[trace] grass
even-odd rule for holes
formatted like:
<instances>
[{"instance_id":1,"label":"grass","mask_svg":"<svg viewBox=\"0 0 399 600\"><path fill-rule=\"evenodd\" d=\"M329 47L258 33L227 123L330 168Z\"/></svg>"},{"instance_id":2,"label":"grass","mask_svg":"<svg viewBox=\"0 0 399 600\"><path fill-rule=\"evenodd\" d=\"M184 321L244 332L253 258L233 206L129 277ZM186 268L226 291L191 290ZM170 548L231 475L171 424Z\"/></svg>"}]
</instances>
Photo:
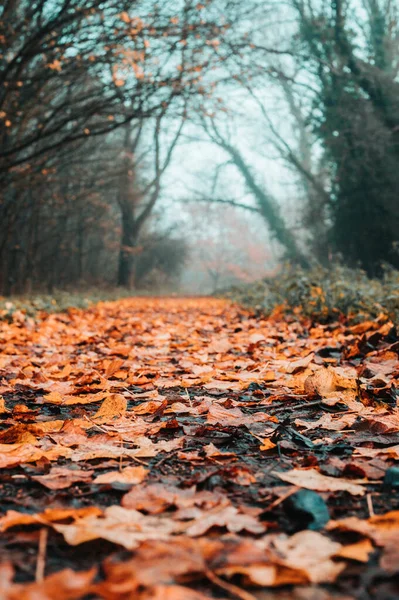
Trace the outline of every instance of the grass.
<instances>
[{"instance_id":1,"label":"grass","mask_svg":"<svg viewBox=\"0 0 399 600\"><path fill-rule=\"evenodd\" d=\"M131 296L134 292L120 288L109 289L89 288L88 289L72 291L56 290L50 294L34 294L20 295L8 297L0 297L0 320L13 320L22 316L34 317L43 312L49 313L65 311L72 307L84 309L100 301L115 300L119 298Z\"/></svg>"}]
</instances>

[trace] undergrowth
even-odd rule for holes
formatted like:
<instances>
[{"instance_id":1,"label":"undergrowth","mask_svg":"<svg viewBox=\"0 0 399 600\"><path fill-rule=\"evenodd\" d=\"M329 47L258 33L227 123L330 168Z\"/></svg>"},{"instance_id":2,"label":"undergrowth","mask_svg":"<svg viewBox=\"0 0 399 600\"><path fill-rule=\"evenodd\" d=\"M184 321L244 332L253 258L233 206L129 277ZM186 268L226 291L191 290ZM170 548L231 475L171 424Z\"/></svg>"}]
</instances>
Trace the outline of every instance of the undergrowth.
<instances>
[{"instance_id":1,"label":"undergrowth","mask_svg":"<svg viewBox=\"0 0 399 600\"><path fill-rule=\"evenodd\" d=\"M0 320L14 320L25 316L34 317L43 312L47 313L62 312L72 308L86 309L93 304L103 301L109 301L136 295L148 295L144 292L137 293L131 290L116 287L107 289L97 288L87 288L73 291L57 290L52 293L25 294L8 297L0 297ZM153 291L150 295L155 294Z\"/></svg>"},{"instance_id":2,"label":"undergrowth","mask_svg":"<svg viewBox=\"0 0 399 600\"><path fill-rule=\"evenodd\" d=\"M284 265L277 275L254 283L235 286L217 294L266 315L278 311L287 314L309 317L318 322L326 322L336 320L343 316L354 322L377 318L381 313L399 324L399 270L386 268L381 279L370 279L361 269L352 269L339 265L326 268L319 266L307 270L291 265ZM104 289L96 288L89 288L84 290L70 291L57 290L50 294L34 294L0 298L0 320L14 320L19 318L33 317L43 312L61 312L73 307L84 309L97 302L117 299L137 295L176 295L170 289L139 292L117 288Z\"/></svg>"},{"instance_id":3,"label":"undergrowth","mask_svg":"<svg viewBox=\"0 0 399 600\"><path fill-rule=\"evenodd\" d=\"M382 314L389 316L395 322L399 322L399 271L386 268L382 279L370 279L361 269L352 269L338 265L328 268L318 266L308 270L286 265L274 277L251 284L233 287L221 294L245 306L259 310L263 313L270 314L278 308L282 312L306 316L321 322L335 320L342 315L355 322L375 318Z\"/></svg>"}]
</instances>

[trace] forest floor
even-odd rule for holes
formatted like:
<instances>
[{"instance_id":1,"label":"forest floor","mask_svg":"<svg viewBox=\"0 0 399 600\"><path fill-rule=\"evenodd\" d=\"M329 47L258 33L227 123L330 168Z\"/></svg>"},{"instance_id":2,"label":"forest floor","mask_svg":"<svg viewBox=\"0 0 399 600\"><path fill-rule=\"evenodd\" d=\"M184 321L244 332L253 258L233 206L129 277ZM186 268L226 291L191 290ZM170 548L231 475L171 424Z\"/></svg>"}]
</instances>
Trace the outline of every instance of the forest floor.
<instances>
[{"instance_id":1,"label":"forest floor","mask_svg":"<svg viewBox=\"0 0 399 600\"><path fill-rule=\"evenodd\" d=\"M18 310L0 324L0 600L68 600L86 598L112 600L269 600L390 599L399 597L399 467L399 416L395 383L399 377L399 337L386 317L350 326L344 318L322 325L305 318L274 313L268 319L222 299L123 299L56 314L37 313L35 319Z\"/></svg>"}]
</instances>

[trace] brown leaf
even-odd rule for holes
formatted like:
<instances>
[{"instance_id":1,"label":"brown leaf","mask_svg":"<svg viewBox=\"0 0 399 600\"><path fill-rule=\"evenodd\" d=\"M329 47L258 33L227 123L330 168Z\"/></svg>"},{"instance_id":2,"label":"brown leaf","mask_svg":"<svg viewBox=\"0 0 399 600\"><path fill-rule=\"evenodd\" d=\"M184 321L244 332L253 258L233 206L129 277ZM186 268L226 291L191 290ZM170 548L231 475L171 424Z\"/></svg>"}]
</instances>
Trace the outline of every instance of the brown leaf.
<instances>
[{"instance_id":1,"label":"brown leaf","mask_svg":"<svg viewBox=\"0 0 399 600\"><path fill-rule=\"evenodd\" d=\"M89 516L102 514L102 512L99 508L93 507L86 507L78 509L49 508L41 513L33 514L23 513L12 510L7 511L6 515L0 518L0 530L4 531L15 526L41 524L44 524L71 519L80 519Z\"/></svg>"},{"instance_id":2,"label":"brown leaf","mask_svg":"<svg viewBox=\"0 0 399 600\"><path fill-rule=\"evenodd\" d=\"M40 582L24 584L10 584L6 590L6 595L1 597L7 600L55 600L77 600L82 598L90 593L91 584L96 574L96 568L86 571L77 572L70 569L65 569L50 575Z\"/></svg>"},{"instance_id":3,"label":"brown leaf","mask_svg":"<svg viewBox=\"0 0 399 600\"><path fill-rule=\"evenodd\" d=\"M305 381L304 386L305 393L310 394L318 394L322 396L331 392L335 391L335 380L334 373L331 369L323 368L310 375Z\"/></svg>"},{"instance_id":4,"label":"brown leaf","mask_svg":"<svg viewBox=\"0 0 399 600\"><path fill-rule=\"evenodd\" d=\"M367 563L369 559L370 555L374 550L372 543L367 539L363 539L359 541L349 545L343 546L334 556L354 560L360 562Z\"/></svg>"},{"instance_id":5,"label":"brown leaf","mask_svg":"<svg viewBox=\"0 0 399 600\"><path fill-rule=\"evenodd\" d=\"M4 414L10 412L6 407L5 403L5 399L0 394L0 414Z\"/></svg>"},{"instance_id":6,"label":"brown leaf","mask_svg":"<svg viewBox=\"0 0 399 600\"><path fill-rule=\"evenodd\" d=\"M217 404L213 404L209 409L206 422L214 424L220 424L233 426L250 425L256 422L264 421L268 420L268 416L263 413L258 413L255 415L246 416L238 407L230 409L227 409Z\"/></svg>"},{"instance_id":7,"label":"brown leaf","mask_svg":"<svg viewBox=\"0 0 399 600\"><path fill-rule=\"evenodd\" d=\"M315 583L328 582L333 582L341 571L345 568L345 564L333 562L332 558L341 550L341 544L331 540L326 536L318 532L310 531L302 531L290 537L277 537L273 542L273 548L278 554L280 563L292 568L293 567L305 573L309 582Z\"/></svg>"},{"instance_id":8,"label":"brown leaf","mask_svg":"<svg viewBox=\"0 0 399 600\"><path fill-rule=\"evenodd\" d=\"M78 482L90 482L94 471L90 470L85 471L77 469L72 469L65 467L52 467L49 473L45 475L32 476L32 479L40 483L47 488L52 490L65 489Z\"/></svg>"},{"instance_id":9,"label":"brown leaf","mask_svg":"<svg viewBox=\"0 0 399 600\"><path fill-rule=\"evenodd\" d=\"M227 556L226 565L217 570L219 574L229 577L239 574L244 575L248 584L263 587L275 587L293 584L324 583L333 583L345 567L345 562L334 562L333 557L341 550L341 544L334 542L320 533L309 531L302 531L290 537L283 535L273 534L265 537L258 542L256 549L243 546L234 551L232 557Z\"/></svg>"},{"instance_id":10,"label":"brown leaf","mask_svg":"<svg viewBox=\"0 0 399 600\"><path fill-rule=\"evenodd\" d=\"M350 517L336 521L330 521L326 527L330 530L349 531L358 533L373 540L378 545L383 546L392 540L399 538L399 511L391 511L384 514L371 517L368 519L360 519L356 517Z\"/></svg>"},{"instance_id":11,"label":"brown leaf","mask_svg":"<svg viewBox=\"0 0 399 600\"><path fill-rule=\"evenodd\" d=\"M149 590L143 592L138 596L138 600L212 600L212 597L186 587L175 585L158 585L147 589Z\"/></svg>"},{"instance_id":12,"label":"brown leaf","mask_svg":"<svg viewBox=\"0 0 399 600\"><path fill-rule=\"evenodd\" d=\"M53 528L64 536L65 541L73 546L97 539L102 539L119 545L129 550L136 548L141 542L153 539L157 540L168 539L177 529L176 523L169 519L156 516L144 515L138 511L117 506L108 506L103 514L97 515L93 514L86 517L80 518L70 525L53 524Z\"/></svg>"},{"instance_id":13,"label":"brown leaf","mask_svg":"<svg viewBox=\"0 0 399 600\"><path fill-rule=\"evenodd\" d=\"M7 468L26 463L38 461L44 458L51 460L56 460L60 457L68 457L72 454L70 450L61 446L51 446L48 450L39 448L28 443L20 443L16 444L0 444L0 468Z\"/></svg>"},{"instance_id":14,"label":"brown leaf","mask_svg":"<svg viewBox=\"0 0 399 600\"><path fill-rule=\"evenodd\" d=\"M158 514L170 507L187 508L197 506L207 508L212 508L219 505L222 500L222 496L215 492L204 491L196 492L195 488L182 489L172 486L168 486L160 484L153 484L134 488L122 497L122 505L127 508L131 508L144 511L153 514Z\"/></svg>"},{"instance_id":15,"label":"brown leaf","mask_svg":"<svg viewBox=\"0 0 399 600\"><path fill-rule=\"evenodd\" d=\"M105 577L104 581L95 586L94 593L104 594L108 598L115 598L122 588L126 594L136 592L139 586L144 587L172 583L183 577L204 572L206 567L202 553L197 542L187 537L180 537L165 541L156 541L144 542L132 558L123 562L118 562L110 560L106 560L103 566Z\"/></svg>"},{"instance_id":16,"label":"brown leaf","mask_svg":"<svg viewBox=\"0 0 399 600\"><path fill-rule=\"evenodd\" d=\"M134 467L127 467L120 471L114 471L105 473L97 476L93 481L93 483L98 484L116 483L137 484L142 482L146 477L148 473L148 470L141 466Z\"/></svg>"},{"instance_id":17,"label":"brown leaf","mask_svg":"<svg viewBox=\"0 0 399 600\"><path fill-rule=\"evenodd\" d=\"M194 537L201 536L213 527L224 527L229 531L233 533L245 531L255 534L259 534L265 532L266 526L250 515L243 514L236 508L232 506L219 506L214 509L202 512L196 519L185 524L183 528L187 535Z\"/></svg>"},{"instance_id":18,"label":"brown leaf","mask_svg":"<svg viewBox=\"0 0 399 600\"><path fill-rule=\"evenodd\" d=\"M296 486L321 492L325 492L346 491L353 495L364 495L366 490L360 485L365 483L363 480L357 481L341 478L337 478L324 475L315 469L293 469L289 471L283 472L272 471L272 474L283 480Z\"/></svg>"},{"instance_id":19,"label":"brown leaf","mask_svg":"<svg viewBox=\"0 0 399 600\"><path fill-rule=\"evenodd\" d=\"M318 429L325 429L331 431L341 431L346 429L344 428L350 428L354 424L358 417L356 414L334 415L330 413L326 413L320 417L317 421L307 421L300 419L295 419L295 424L298 426L303 427L307 430Z\"/></svg>"}]
</instances>

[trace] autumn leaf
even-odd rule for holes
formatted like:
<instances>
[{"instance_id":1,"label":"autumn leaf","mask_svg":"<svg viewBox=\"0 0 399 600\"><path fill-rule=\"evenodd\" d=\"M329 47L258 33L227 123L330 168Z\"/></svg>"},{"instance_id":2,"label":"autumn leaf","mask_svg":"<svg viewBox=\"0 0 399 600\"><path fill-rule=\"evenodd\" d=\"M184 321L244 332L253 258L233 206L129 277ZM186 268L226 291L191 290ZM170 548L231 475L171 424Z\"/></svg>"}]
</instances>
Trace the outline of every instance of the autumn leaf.
<instances>
[{"instance_id":1,"label":"autumn leaf","mask_svg":"<svg viewBox=\"0 0 399 600\"><path fill-rule=\"evenodd\" d=\"M399 528L396 511L380 514L392 501L397 479L395 461L399 460L399 420L396 408L373 400L395 383L399 369L397 354L386 348L386 342L357 359L338 358L334 349L359 335L369 335L380 330L370 326L370 333L357 333L339 322L330 329L298 319L289 322L278 310L271 319L253 315L223 300L203 298L169 299L136 298L110 302L60 315L48 315L27 326L24 314L3 323L4 350L0 355L0 410L2 418L0 449L5 512L0 517L0 526L12 563L18 566L23 555L31 583L16 583L12 567L0 567L5 598L24 598L24 594L52 594L56 585L59 598L94 596L117 599L125 595L139 598L199 598L213 588L241 597L251 586L272 587L291 585L334 584L348 564L355 563L360 570L368 568L377 550L381 571L394 574L398 555L396 540ZM300 488L321 493L331 518L323 530L311 531L305 518L299 522L306 529L296 532L299 521L290 501ZM55 574L46 569L56 539L59 556L71 556L76 593L68 586L66 564L55 560ZM362 385L368 388L371 402L366 407L357 396ZM131 551L129 558L113 554L106 544ZM101 579L81 569L101 564ZM36 561L44 563L44 575L36 583ZM33 554L26 553L26 540L36 548ZM377 514L369 518L363 513L366 507Z\"/></svg>"},{"instance_id":2,"label":"autumn leaf","mask_svg":"<svg viewBox=\"0 0 399 600\"><path fill-rule=\"evenodd\" d=\"M364 481L358 482L348 479L332 477L324 475L315 469L294 469L290 471L282 472L272 471L274 475L282 480L297 486L307 489L324 492L346 491L354 495L365 495L365 488L360 484L368 483Z\"/></svg>"},{"instance_id":3,"label":"autumn leaf","mask_svg":"<svg viewBox=\"0 0 399 600\"><path fill-rule=\"evenodd\" d=\"M127 407L127 401L125 397L120 394L113 394L106 397L98 411L92 416L93 420L99 423L106 423L116 418L119 418L125 415Z\"/></svg>"},{"instance_id":4,"label":"autumn leaf","mask_svg":"<svg viewBox=\"0 0 399 600\"><path fill-rule=\"evenodd\" d=\"M65 489L78 482L86 482L88 483L92 481L93 470L88 470L72 469L64 467L52 467L48 474L32 476L33 480L37 481L47 488L53 490Z\"/></svg>"},{"instance_id":5,"label":"autumn leaf","mask_svg":"<svg viewBox=\"0 0 399 600\"><path fill-rule=\"evenodd\" d=\"M111 484L116 483L129 484L133 484L133 485L141 483L146 477L148 473L148 470L141 466L135 467L127 467L120 471L113 471L102 474L97 476L93 481L93 483L98 484Z\"/></svg>"}]
</instances>

